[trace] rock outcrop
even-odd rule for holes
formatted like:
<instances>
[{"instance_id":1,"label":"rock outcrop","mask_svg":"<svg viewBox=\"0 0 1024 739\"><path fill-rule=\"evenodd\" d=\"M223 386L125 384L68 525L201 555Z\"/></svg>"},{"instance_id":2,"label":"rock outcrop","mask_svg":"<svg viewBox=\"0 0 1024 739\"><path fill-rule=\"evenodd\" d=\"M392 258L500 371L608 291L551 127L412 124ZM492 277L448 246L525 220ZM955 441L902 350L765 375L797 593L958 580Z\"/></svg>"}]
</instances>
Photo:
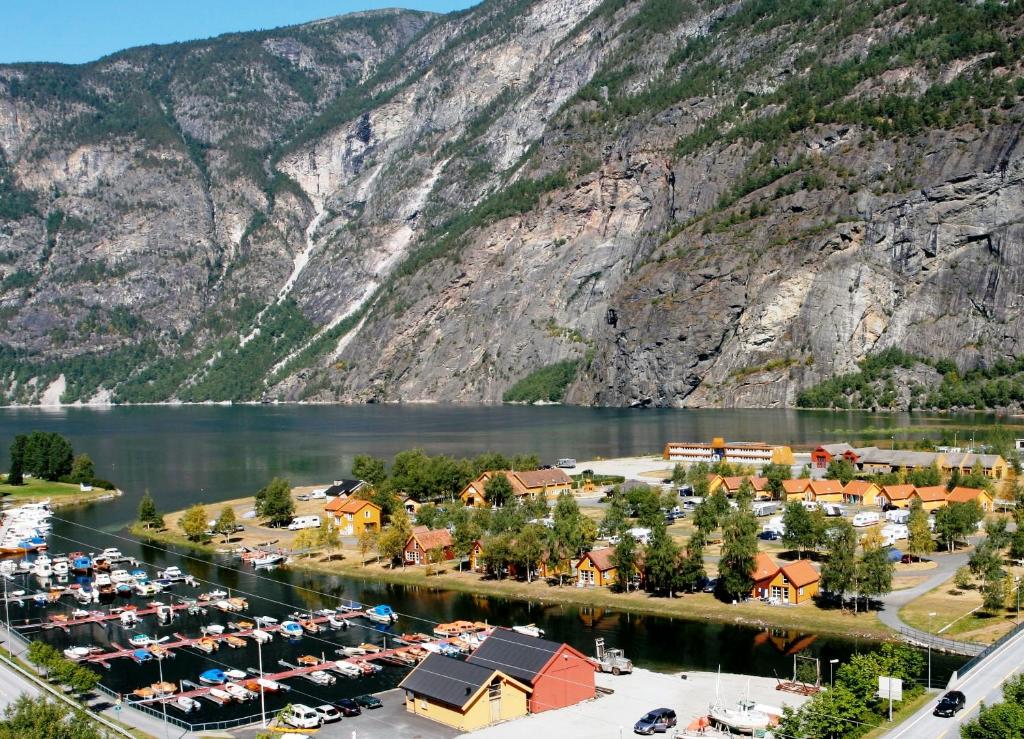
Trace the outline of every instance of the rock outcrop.
<instances>
[{"instance_id":1,"label":"rock outcrop","mask_svg":"<svg viewBox=\"0 0 1024 739\"><path fill-rule=\"evenodd\" d=\"M518 378L566 358L580 363L567 403L647 406L791 406L800 391L889 346L973 368L1016 356L1024 340L1024 178L1021 19L1019 6L870 2L856 10L828 1L807 12L774 0L701 1L495 0L447 17L401 11L356 14L291 28L126 51L84 66L16 65L0 68L0 383L7 402L51 401L60 386L64 402L188 400L497 401Z\"/></svg>"}]
</instances>

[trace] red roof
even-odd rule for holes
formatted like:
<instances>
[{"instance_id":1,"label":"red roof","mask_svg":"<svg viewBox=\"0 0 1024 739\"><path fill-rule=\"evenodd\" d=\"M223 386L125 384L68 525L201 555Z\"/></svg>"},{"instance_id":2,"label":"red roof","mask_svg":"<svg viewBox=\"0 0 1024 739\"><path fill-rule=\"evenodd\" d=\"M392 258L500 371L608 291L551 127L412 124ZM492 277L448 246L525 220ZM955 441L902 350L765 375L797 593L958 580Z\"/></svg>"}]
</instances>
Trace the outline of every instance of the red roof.
<instances>
[{"instance_id":1,"label":"red roof","mask_svg":"<svg viewBox=\"0 0 1024 739\"><path fill-rule=\"evenodd\" d=\"M949 493L947 498L948 502L952 503L956 502L960 503L967 502L974 500L986 491L981 489L957 486Z\"/></svg>"},{"instance_id":2,"label":"red roof","mask_svg":"<svg viewBox=\"0 0 1024 739\"><path fill-rule=\"evenodd\" d=\"M829 479L823 479L819 480L815 480L810 483L810 488L815 495L839 494L843 492L842 484L839 480Z\"/></svg>"},{"instance_id":3,"label":"red roof","mask_svg":"<svg viewBox=\"0 0 1024 739\"><path fill-rule=\"evenodd\" d=\"M324 506L324 510L329 512L346 513L356 513L366 506L371 506L380 511L380 507L370 501L350 497L348 498L338 498L332 499L329 503Z\"/></svg>"},{"instance_id":4,"label":"red roof","mask_svg":"<svg viewBox=\"0 0 1024 739\"><path fill-rule=\"evenodd\" d=\"M843 488L845 493L856 496L864 496L875 484L871 482L863 480L850 480Z\"/></svg>"},{"instance_id":5,"label":"red roof","mask_svg":"<svg viewBox=\"0 0 1024 739\"><path fill-rule=\"evenodd\" d=\"M808 488L811 481L808 479L791 479L789 480L783 480L782 483L784 491L788 494L804 493Z\"/></svg>"},{"instance_id":6,"label":"red roof","mask_svg":"<svg viewBox=\"0 0 1024 739\"><path fill-rule=\"evenodd\" d=\"M593 563L596 569L603 572L613 569L615 566L612 562L612 557L614 553L614 548L609 547L607 548L590 551L580 560L589 558Z\"/></svg>"},{"instance_id":7,"label":"red roof","mask_svg":"<svg viewBox=\"0 0 1024 739\"><path fill-rule=\"evenodd\" d=\"M927 487L920 487L916 489L916 494L922 502L935 502L946 501L947 493L945 486L929 486Z\"/></svg>"},{"instance_id":8,"label":"red roof","mask_svg":"<svg viewBox=\"0 0 1024 739\"><path fill-rule=\"evenodd\" d=\"M883 493L891 500L904 500L909 499L911 495L915 490L915 486L911 485L887 485L883 487Z\"/></svg>"},{"instance_id":9,"label":"red roof","mask_svg":"<svg viewBox=\"0 0 1024 739\"><path fill-rule=\"evenodd\" d=\"M425 526L413 528L409 541L407 541L406 548L414 540L418 542L421 548L425 551L429 551L433 549L450 547L453 543L449 531L446 529L432 530Z\"/></svg>"},{"instance_id":10,"label":"red roof","mask_svg":"<svg viewBox=\"0 0 1024 739\"><path fill-rule=\"evenodd\" d=\"M752 579L758 582L775 576L780 568L766 552L758 551L755 557L755 563L754 570L751 575Z\"/></svg>"},{"instance_id":11,"label":"red roof","mask_svg":"<svg viewBox=\"0 0 1024 739\"><path fill-rule=\"evenodd\" d=\"M763 492L766 488L768 481L766 477L748 476L735 476L722 478L724 486L728 491L733 492L738 491L744 479L748 479L750 481L752 488L755 492Z\"/></svg>"},{"instance_id":12,"label":"red roof","mask_svg":"<svg viewBox=\"0 0 1024 739\"><path fill-rule=\"evenodd\" d=\"M803 587L818 581L820 577L819 573L814 567L809 560L802 559L782 567L781 570L790 583L796 587Z\"/></svg>"}]
</instances>

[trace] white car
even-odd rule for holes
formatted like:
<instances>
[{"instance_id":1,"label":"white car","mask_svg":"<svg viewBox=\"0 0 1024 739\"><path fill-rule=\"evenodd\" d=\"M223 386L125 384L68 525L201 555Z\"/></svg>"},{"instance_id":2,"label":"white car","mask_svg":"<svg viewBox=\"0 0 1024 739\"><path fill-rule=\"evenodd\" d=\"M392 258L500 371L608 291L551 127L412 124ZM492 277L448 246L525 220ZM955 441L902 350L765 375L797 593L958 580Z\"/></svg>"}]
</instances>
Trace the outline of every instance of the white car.
<instances>
[{"instance_id":1,"label":"white car","mask_svg":"<svg viewBox=\"0 0 1024 739\"><path fill-rule=\"evenodd\" d=\"M319 728L322 723L322 719L319 713L314 709L303 704L292 704L289 712L283 719L285 723L293 727L303 729L312 729Z\"/></svg>"},{"instance_id":2,"label":"white car","mask_svg":"<svg viewBox=\"0 0 1024 739\"><path fill-rule=\"evenodd\" d=\"M342 720L341 714L334 706L327 704L326 704L315 707L315 710L320 717L323 723L330 723Z\"/></svg>"}]
</instances>

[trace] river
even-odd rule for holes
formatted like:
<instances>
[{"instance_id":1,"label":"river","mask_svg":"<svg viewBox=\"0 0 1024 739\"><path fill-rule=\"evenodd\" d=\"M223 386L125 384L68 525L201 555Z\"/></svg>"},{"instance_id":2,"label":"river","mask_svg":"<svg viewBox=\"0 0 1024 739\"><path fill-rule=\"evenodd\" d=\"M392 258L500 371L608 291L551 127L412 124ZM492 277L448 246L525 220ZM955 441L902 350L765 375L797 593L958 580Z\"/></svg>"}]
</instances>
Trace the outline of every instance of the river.
<instances>
[{"instance_id":1,"label":"river","mask_svg":"<svg viewBox=\"0 0 1024 739\"><path fill-rule=\"evenodd\" d=\"M259 575L234 569L236 562L191 558L121 538L147 488L162 510L179 509L194 502L209 503L253 493L273 475L285 475L294 485L319 483L347 475L356 453L385 457L413 447L462 457L489 450L507 453L536 453L546 460L565 455L585 459L656 452L668 441L708 440L712 437L803 444L845 439L860 429L891 429L900 439L911 425L951 423L952 417L760 410L649 410L545 407L372 405L368 406L164 406L99 409L0 409L0 442L6 447L12 435L36 429L58 431L95 460L99 475L114 480L126 493L120 499L59 511L52 537L52 551L93 550L113 545L155 567L179 564L201 578L248 595L253 613L281 616L293 610L335 605L340 597L370 604L387 603L403 614L396 631L430 631L433 623L461 618L500 624L537 623L552 638L566 641L591 655L596 637L623 648L638 665L661 670L714 670L783 677L793 674L793 652L819 658L827 681L830 659L844 661L866 645L856 640L629 614L607 609L546 605L280 570ZM256 647L222 650L210 658L184 653L164 664L166 679L195 678L201 670L223 663L241 667L256 665ZM390 667L372 679L344 680L328 690L298 680L290 700L349 695L395 686L405 670ZM123 663L103 675L105 684L122 692L156 681L158 666ZM262 651L267 671L277 670L276 660L331 651L327 644L309 638L296 647L278 639ZM50 631L46 636L57 644L127 640L114 626L111 634ZM184 617L165 629L146 626L150 634L197 633L201 622L226 621L213 617ZM330 642L380 641L379 635L359 627L324 636ZM943 678L963 662L962 658L933 655L935 680ZM251 706L203 710L202 720L253 712ZM986 416L962 416L957 422L981 422ZM22 618L40 615L27 606Z\"/></svg>"}]
</instances>

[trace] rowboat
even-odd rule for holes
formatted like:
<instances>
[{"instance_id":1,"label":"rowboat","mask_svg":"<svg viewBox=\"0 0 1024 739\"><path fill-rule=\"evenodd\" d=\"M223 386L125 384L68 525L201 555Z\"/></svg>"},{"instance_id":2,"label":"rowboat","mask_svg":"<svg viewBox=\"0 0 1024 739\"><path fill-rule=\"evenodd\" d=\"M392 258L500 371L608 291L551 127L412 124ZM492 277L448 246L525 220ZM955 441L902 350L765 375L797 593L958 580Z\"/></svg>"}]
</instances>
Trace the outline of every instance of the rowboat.
<instances>
[{"instance_id":1,"label":"rowboat","mask_svg":"<svg viewBox=\"0 0 1024 739\"><path fill-rule=\"evenodd\" d=\"M307 632L312 634L319 633L320 627L317 623L311 620L304 620L300 622L300 624L303 630Z\"/></svg>"},{"instance_id":2,"label":"rowboat","mask_svg":"<svg viewBox=\"0 0 1024 739\"><path fill-rule=\"evenodd\" d=\"M367 651L361 647L353 646L344 646L338 650L337 649L338 653L342 653L348 656L362 656L367 654Z\"/></svg>"},{"instance_id":3,"label":"rowboat","mask_svg":"<svg viewBox=\"0 0 1024 739\"><path fill-rule=\"evenodd\" d=\"M365 654L374 654L383 651L382 647L378 645L367 643L360 643L359 648L363 649Z\"/></svg>"},{"instance_id":4,"label":"rowboat","mask_svg":"<svg viewBox=\"0 0 1024 739\"><path fill-rule=\"evenodd\" d=\"M245 701L250 700L256 697L255 693L240 685L234 684L228 684L224 686L224 690L235 699L241 701Z\"/></svg>"},{"instance_id":5,"label":"rowboat","mask_svg":"<svg viewBox=\"0 0 1024 739\"><path fill-rule=\"evenodd\" d=\"M208 694L208 696L214 699L221 704L232 702L233 698L231 694L220 688L211 688Z\"/></svg>"},{"instance_id":6,"label":"rowboat","mask_svg":"<svg viewBox=\"0 0 1024 739\"><path fill-rule=\"evenodd\" d=\"M438 624L433 631L434 635L441 638L452 637L471 632L474 626L473 622L465 621L454 621L456 622Z\"/></svg>"},{"instance_id":7,"label":"rowboat","mask_svg":"<svg viewBox=\"0 0 1024 739\"><path fill-rule=\"evenodd\" d=\"M154 683L150 686L156 696L166 696L173 695L177 690L176 684L168 681Z\"/></svg>"}]
</instances>

